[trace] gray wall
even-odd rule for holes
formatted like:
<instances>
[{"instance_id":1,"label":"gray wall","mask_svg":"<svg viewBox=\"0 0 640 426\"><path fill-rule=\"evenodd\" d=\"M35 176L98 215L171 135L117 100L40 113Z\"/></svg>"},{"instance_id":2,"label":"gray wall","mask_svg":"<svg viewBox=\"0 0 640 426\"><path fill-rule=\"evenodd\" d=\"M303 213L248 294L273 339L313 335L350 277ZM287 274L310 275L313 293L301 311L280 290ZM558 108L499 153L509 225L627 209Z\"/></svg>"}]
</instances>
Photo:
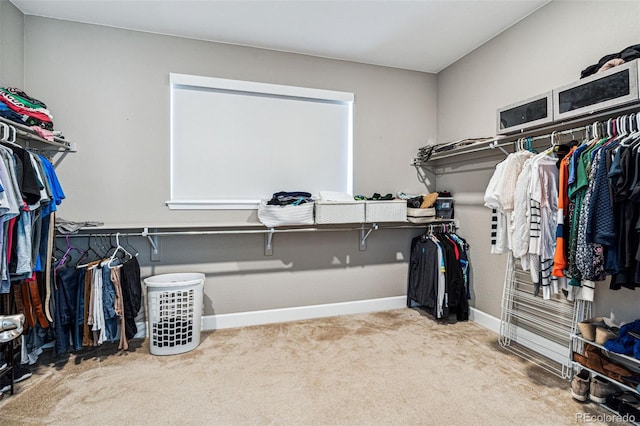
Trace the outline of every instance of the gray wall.
<instances>
[{"instance_id":1,"label":"gray wall","mask_svg":"<svg viewBox=\"0 0 640 426\"><path fill-rule=\"evenodd\" d=\"M66 157L58 170L69 196L61 210L62 218L142 225L194 223L214 225L256 223L255 211L170 211L163 205L169 196L168 73L173 72L355 92L354 187L360 193L426 190L415 170L407 165L419 147L436 139L441 142L495 134L495 109L578 79L580 71L603 56L640 41L640 4L636 2L588 2L554 1L440 73L437 77L428 74L115 29L28 16L25 20L25 86L27 91L48 102L58 128L79 145L79 152ZM408 241L416 231L378 231L369 240L369 251L359 253L356 232L276 235L273 257L264 257L261 236L163 238L161 263L149 263L148 246L141 238L130 241L140 249L144 275L174 271L206 271L208 312L224 313L401 295L405 292ZM460 195L455 214L471 247L473 283L473 306L498 318L506 257L489 254L489 210L477 204L500 156L461 158L438 167L437 187ZM615 306L622 319L634 319L636 309L626 289L612 295L601 283L596 310L607 314ZM429 190L434 190L433 175L429 175Z\"/></svg>"},{"instance_id":2,"label":"gray wall","mask_svg":"<svg viewBox=\"0 0 640 426\"><path fill-rule=\"evenodd\" d=\"M579 79L581 70L596 62L603 56L640 42L640 2L626 2L553 1L516 25L438 74L438 141L442 142L495 134L495 113L497 108L528 98ZM466 235L473 248L474 286L473 306L496 317L500 317L500 303L506 256L489 255L489 234L490 210L477 205L459 205L455 214L469 231ZM437 177L437 189L448 189L456 193L476 194L476 200L484 191L496 163L505 157L500 155L480 161L474 158L459 158L457 163L447 165L445 173ZM637 319L637 296L626 289L616 293L609 291L606 283L600 283L597 291L595 308L599 313L608 314L613 311L623 320Z\"/></svg>"},{"instance_id":3,"label":"gray wall","mask_svg":"<svg viewBox=\"0 0 640 426\"><path fill-rule=\"evenodd\" d=\"M409 164L419 147L436 137L436 77L429 74L297 55L27 16L25 22L25 88L47 102L55 118L54 125L78 146L78 152L67 156L57 169L68 196L58 216L71 220L98 220L107 224L170 225L188 224L217 225L257 223L255 211L170 211L163 203L169 199L169 72L354 92L355 96L354 113L354 191L363 194L426 190ZM275 235L274 257L264 257L262 236L162 238L162 262L149 263L148 244L142 239L130 240L141 252L143 275L179 271L206 272L207 313L225 313L405 295L409 241L415 231L376 231L370 238L367 252L359 252L356 231Z\"/></svg>"},{"instance_id":4,"label":"gray wall","mask_svg":"<svg viewBox=\"0 0 640 426\"><path fill-rule=\"evenodd\" d=\"M7 87L16 87L20 88L24 87L24 17L21 11L7 0L0 0L0 85Z\"/></svg>"}]
</instances>

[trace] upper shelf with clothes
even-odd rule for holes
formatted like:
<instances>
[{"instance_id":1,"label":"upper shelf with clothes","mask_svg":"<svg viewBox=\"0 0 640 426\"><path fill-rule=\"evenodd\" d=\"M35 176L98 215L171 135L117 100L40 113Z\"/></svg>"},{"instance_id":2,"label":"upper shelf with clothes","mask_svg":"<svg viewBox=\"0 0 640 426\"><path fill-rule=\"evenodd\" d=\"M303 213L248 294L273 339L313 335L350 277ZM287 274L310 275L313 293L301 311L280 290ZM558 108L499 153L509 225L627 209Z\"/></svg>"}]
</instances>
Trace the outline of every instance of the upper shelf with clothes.
<instances>
[{"instance_id":1,"label":"upper shelf with clothes","mask_svg":"<svg viewBox=\"0 0 640 426\"><path fill-rule=\"evenodd\" d=\"M496 154L510 148L515 148L513 143L523 138L547 138L555 131L576 130L580 127L590 125L597 121L634 112L640 105L640 60L636 59L602 71L535 97L497 109L496 137L490 138L467 139L460 141L421 148L413 162L412 166L423 166L427 163L451 157L493 149Z\"/></svg>"},{"instance_id":2,"label":"upper shelf with clothes","mask_svg":"<svg viewBox=\"0 0 640 426\"><path fill-rule=\"evenodd\" d=\"M640 102L639 65L640 61L636 59L626 63L622 61L618 65L608 68L604 68L594 74L535 97L515 103L497 110L496 119L496 134L510 134L550 124L591 114L595 111L602 111Z\"/></svg>"},{"instance_id":3,"label":"upper shelf with clothes","mask_svg":"<svg viewBox=\"0 0 640 426\"><path fill-rule=\"evenodd\" d=\"M625 117L629 127L640 128L640 101L617 108L593 111L589 114L557 122L552 122L544 126L510 135L500 136L492 138L482 138L471 144L455 145L459 142L452 143L452 148L438 151L433 150L430 156L420 158L420 149L417 157L411 162L412 166L419 167L443 163L439 160L451 159L455 157L471 154L477 155L483 151L489 155L493 154L501 156L515 151L523 143L546 144L551 145L555 142L553 138L565 135L571 138L578 138L584 136L586 132L593 135L596 131L604 134L607 130L607 126L621 126ZM445 146L450 144L436 145L433 147Z\"/></svg>"},{"instance_id":4,"label":"upper shelf with clothes","mask_svg":"<svg viewBox=\"0 0 640 426\"><path fill-rule=\"evenodd\" d=\"M68 152L76 151L75 146L64 138L59 130L54 130L53 116L44 102L29 95L21 89L13 87L0 87L0 142L6 145L15 145L32 150L36 150L41 154L52 159L57 153L62 153L57 162L61 161Z\"/></svg>"}]
</instances>

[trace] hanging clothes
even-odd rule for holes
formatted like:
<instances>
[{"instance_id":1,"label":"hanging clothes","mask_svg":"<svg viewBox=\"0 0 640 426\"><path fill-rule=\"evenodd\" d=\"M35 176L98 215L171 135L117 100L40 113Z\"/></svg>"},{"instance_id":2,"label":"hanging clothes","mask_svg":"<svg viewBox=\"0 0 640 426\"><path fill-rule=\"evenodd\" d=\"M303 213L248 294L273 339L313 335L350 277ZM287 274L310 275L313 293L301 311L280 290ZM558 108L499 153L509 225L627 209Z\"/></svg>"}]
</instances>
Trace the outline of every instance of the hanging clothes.
<instances>
[{"instance_id":1,"label":"hanging clothes","mask_svg":"<svg viewBox=\"0 0 640 426\"><path fill-rule=\"evenodd\" d=\"M519 259L524 270L530 270L536 293L542 288L543 297L549 298L551 294L559 292L557 281L551 274L555 244L555 238L557 218L557 157L550 151L538 155L528 150L520 150L507 156L505 160L498 164L485 193L485 206L494 209L498 212L498 234L502 233L507 236L497 239L507 242L501 246L492 247L491 252L499 254L511 250L515 257Z\"/></svg>"},{"instance_id":2,"label":"hanging clothes","mask_svg":"<svg viewBox=\"0 0 640 426\"><path fill-rule=\"evenodd\" d=\"M421 305L426 311L438 319L444 319L455 313L457 320L463 321L468 320L469 312L468 300L470 296L469 283L469 261L467 253L468 246L465 240L453 233L436 233L428 232L412 239L411 246L411 255L409 265L408 303L414 301Z\"/></svg>"},{"instance_id":3,"label":"hanging clothes","mask_svg":"<svg viewBox=\"0 0 640 426\"><path fill-rule=\"evenodd\" d=\"M514 165L514 153L498 164L485 193L485 205L495 210L505 218L510 225L507 246L525 270L530 270L535 289L545 299L563 289L569 300L578 299L593 301L596 282L611 276L610 288L616 290L624 287L632 289L640 286L640 119L634 114L606 121L606 135L597 135L598 125L594 123L591 137L587 137L578 145L564 147L560 150L549 150L525 160L514 184L509 167ZM510 201L505 195L514 191L512 217L508 217ZM554 152L564 154L558 159ZM492 253L501 252L492 247ZM495 231L492 221L492 236Z\"/></svg>"},{"instance_id":4,"label":"hanging clothes","mask_svg":"<svg viewBox=\"0 0 640 426\"><path fill-rule=\"evenodd\" d=\"M507 155L507 158L498 164L484 195L485 206L490 208L496 211L495 243L492 247L491 253L502 254L513 248L515 235L514 220L514 211L520 207L516 205L517 181L527 160L535 154L528 151L519 151L519 152ZM493 227L492 229L492 239L493 237Z\"/></svg>"},{"instance_id":5,"label":"hanging clothes","mask_svg":"<svg viewBox=\"0 0 640 426\"><path fill-rule=\"evenodd\" d=\"M74 261L56 268L56 303L55 310L57 318L55 324L56 355L62 354L88 346L98 346L108 343L118 342L119 349L128 350L128 341L135 336L138 330L134 319L142 307L142 291L140 277L140 268L136 257L118 245L109 257L104 256L76 266ZM79 260L83 262L86 252L73 247L67 239L68 251L76 250L80 251Z\"/></svg>"},{"instance_id":6,"label":"hanging clothes","mask_svg":"<svg viewBox=\"0 0 640 426\"><path fill-rule=\"evenodd\" d=\"M2 142L0 149L0 294L12 293L19 313L23 313L27 319L23 342L23 362L34 362L42 351L41 346L49 340L50 326L55 320L54 307L57 299L61 305L68 295L56 294L52 284L50 269L46 269L50 262L54 236L50 229L55 212L65 196L52 164L44 157L11 143ZM66 316L68 312L63 311L59 322L63 333L71 332L65 328Z\"/></svg>"},{"instance_id":7,"label":"hanging clothes","mask_svg":"<svg viewBox=\"0 0 640 426\"><path fill-rule=\"evenodd\" d=\"M559 290L556 277L551 274L555 249L558 208L557 202L558 198L558 179L557 158L553 152L546 151L533 157L531 167L531 175L529 191L529 195L531 202L531 221L529 247L529 254L535 256L535 265L539 261L539 276L531 274L533 281L536 286L536 294L541 287L543 299L549 299L552 294L557 294Z\"/></svg>"}]
</instances>

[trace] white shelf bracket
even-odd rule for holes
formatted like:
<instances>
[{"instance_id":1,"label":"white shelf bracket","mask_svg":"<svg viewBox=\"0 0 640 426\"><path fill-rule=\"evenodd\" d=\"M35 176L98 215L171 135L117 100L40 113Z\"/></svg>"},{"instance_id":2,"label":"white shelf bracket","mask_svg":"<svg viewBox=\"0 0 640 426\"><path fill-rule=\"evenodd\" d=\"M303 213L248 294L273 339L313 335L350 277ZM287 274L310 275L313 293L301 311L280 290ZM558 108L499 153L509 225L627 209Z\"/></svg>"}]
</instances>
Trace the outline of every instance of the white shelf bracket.
<instances>
[{"instance_id":1,"label":"white shelf bracket","mask_svg":"<svg viewBox=\"0 0 640 426\"><path fill-rule=\"evenodd\" d=\"M265 256L272 256L273 254L273 240L274 228L270 228L268 233L265 234L265 245L264 252Z\"/></svg>"},{"instance_id":2,"label":"white shelf bracket","mask_svg":"<svg viewBox=\"0 0 640 426\"><path fill-rule=\"evenodd\" d=\"M158 236L156 235L149 235L148 227L145 227L140 235L147 238L151 247L151 261L160 261L160 254Z\"/></svg>"},{"instance_id":3,"label":"white shelf bracket","mask_svg":"<svg viewBox=\"0 0 640 426\"><path fill-rule=\"evenodd\" d=\"M503 152L505 156L509 156L509 152L504 149L501 145L498 145L498 140L495 140L489 144L489 147L492 149L496 149L496 148Z\"/></svg>"},{"instance_id":4,"label":"white shelf bracket","mask_svg":"<svg viewBox=\"0 0 640 426\"><path fill-rule=\"evenodd\" d=\"M360 251L365 251L367 250L367 246L366 241L369 236L373 231L378 229L378 224L374 222L371 226L371 228L367 230L363 229L360 230L360 242L359 247Z\"/></svg>"}]
</instances>

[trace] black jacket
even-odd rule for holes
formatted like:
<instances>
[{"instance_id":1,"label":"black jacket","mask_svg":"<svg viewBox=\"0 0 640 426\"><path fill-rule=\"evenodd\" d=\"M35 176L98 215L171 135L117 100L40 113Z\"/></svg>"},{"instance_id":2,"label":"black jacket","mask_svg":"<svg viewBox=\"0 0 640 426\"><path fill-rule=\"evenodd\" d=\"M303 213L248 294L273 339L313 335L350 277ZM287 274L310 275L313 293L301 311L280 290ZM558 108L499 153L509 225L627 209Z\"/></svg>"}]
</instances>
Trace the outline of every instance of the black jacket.
<instances>
[{"instance_id":1,"label":"black jacket","mask_svg":"<svg viewBox=\"0 0 640 426\"><path fill-rule=\"evenodd\" d=\"M418 303L429 313L438 318L437 306L438 294L438 272L440 266L438 260L438 245L424 234L413 239L409 266L408 299L413 300ZM457 320L467 320L469 308L462 269L455 253L454 242L443 234L437 237L443 249L445 268L445 291L442 317L446 318L451 313L455 312Z\"/></svg>"}]
</instances>

